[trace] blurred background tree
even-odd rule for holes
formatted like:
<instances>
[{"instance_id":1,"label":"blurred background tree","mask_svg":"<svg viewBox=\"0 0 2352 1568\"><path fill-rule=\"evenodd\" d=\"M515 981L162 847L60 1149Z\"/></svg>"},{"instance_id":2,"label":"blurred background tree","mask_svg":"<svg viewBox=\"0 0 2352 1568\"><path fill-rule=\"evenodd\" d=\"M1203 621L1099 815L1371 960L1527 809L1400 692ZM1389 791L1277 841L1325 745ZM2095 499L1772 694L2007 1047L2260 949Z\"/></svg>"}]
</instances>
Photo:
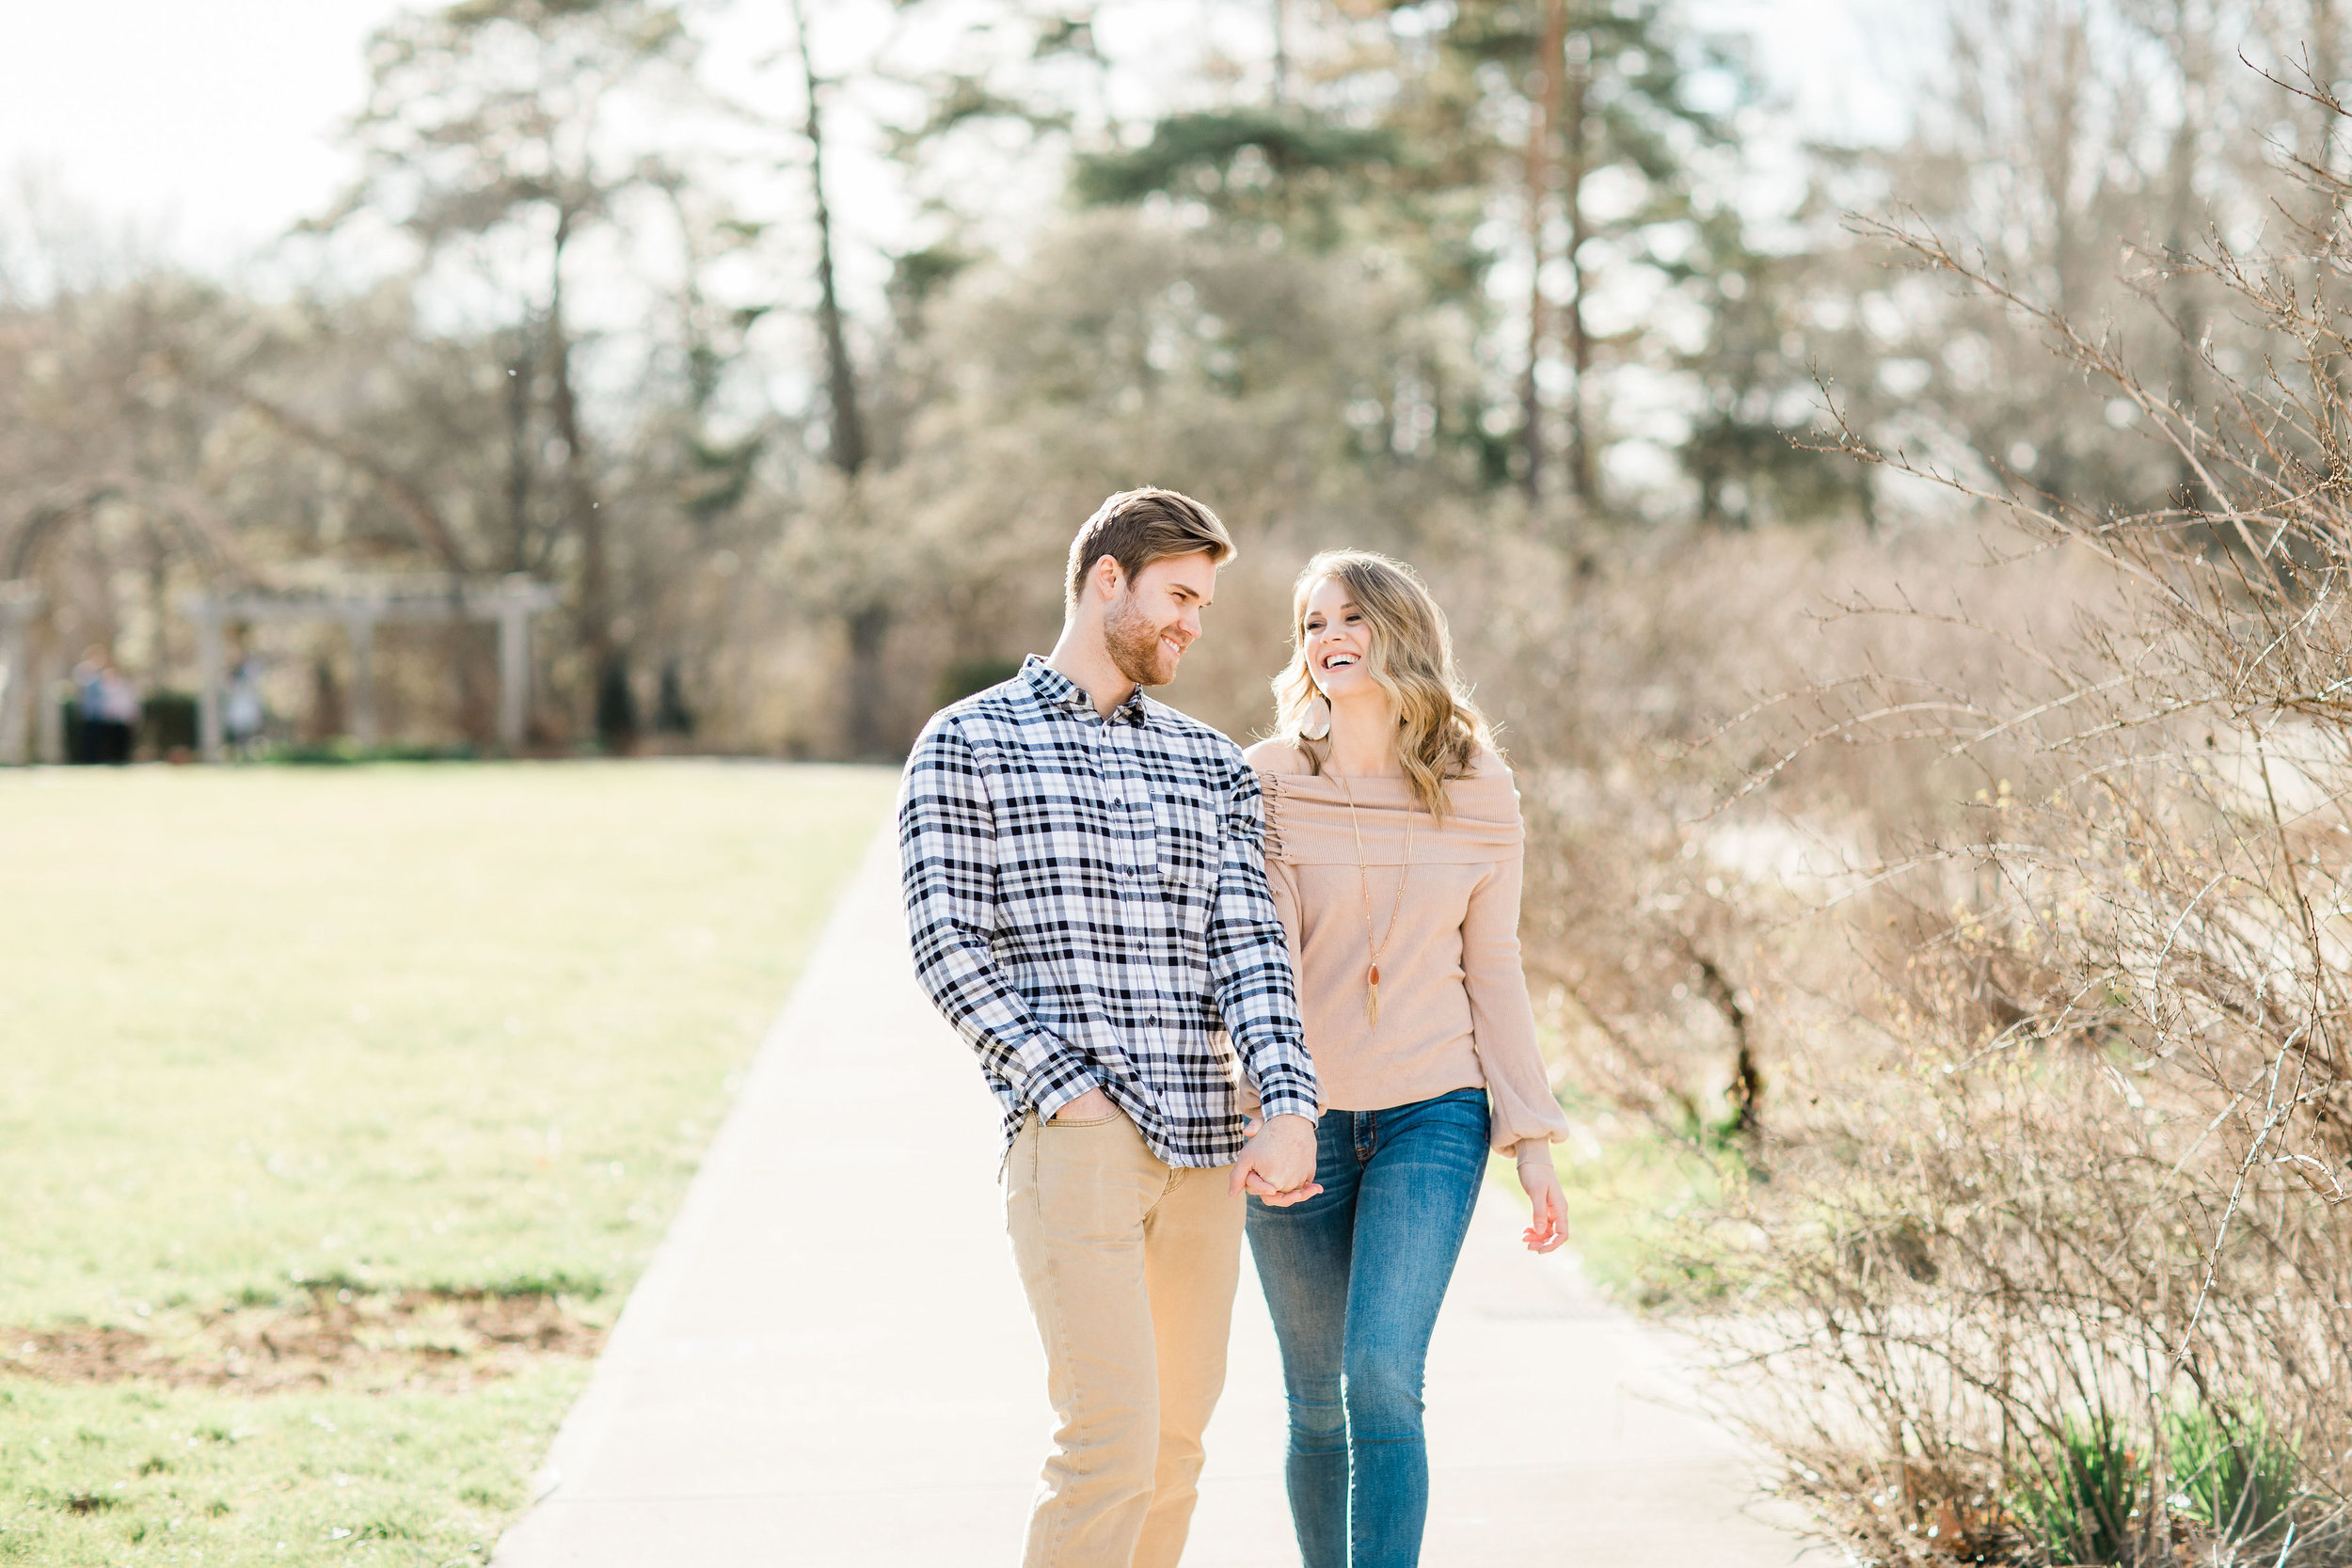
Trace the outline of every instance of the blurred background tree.
<instances>
[{"instance_id":1,"label":"blurred background tree","mask_svg":"<svg viewBox=\"0 0 2352 1568\"><path fill-rule=\"evenodd\" d=\"M2072 318L2254 364L2265 341L2185 259L2210 237L2245 237L2287 193L2270 145L2328 166L2330 116L2246 62L2337 68L2344 23L2327 5L2257 7L2222 0L2005 0L1912 18L1906 124L1861 145L1816 146L1747 40L1674 0L1278 0L1181 26L1137 1L947 0L778 11L769 57L711 61L712 14L650 0L470 0L401 13L371 43L347 196L284 243L301 283L248 291L75 229L56 197L13 203L0 250L2 545L49 595L41 667L104 640L157 689L188 685L193 649L171 597L232 569L262 582L430 569L459 582L526 571L559 584L566 611L540 644L539 746L688 744L793 755L893 755L945 691L1051 639L1062 541L1103 491L1149 479L1197 489L1244 534L1232 602L1270 614L1293 562L1322 544L1374 543L1486 579L1537 562L1564 586L1662 569L1731 529L1825 540L1854 525L1915 539L1961 526L1949 504L1822 450L1836 423L1987 484L2092 505L2196 504L2194 477L2147 450L2136 412L2065 372L2017 311L1904 269L1868 223L1915 217ZM431 629L393 660L390 728L418 741L488 740L491 679L484 633ZM1207 643L1175 696L1237 730L1261 721L1264 636ZM314 706L340 678L337 644L285 633L272 658L280 708ZM2194 351L2169 348L2169 397L2213 395Z\"/></svg>"}]
</instances>

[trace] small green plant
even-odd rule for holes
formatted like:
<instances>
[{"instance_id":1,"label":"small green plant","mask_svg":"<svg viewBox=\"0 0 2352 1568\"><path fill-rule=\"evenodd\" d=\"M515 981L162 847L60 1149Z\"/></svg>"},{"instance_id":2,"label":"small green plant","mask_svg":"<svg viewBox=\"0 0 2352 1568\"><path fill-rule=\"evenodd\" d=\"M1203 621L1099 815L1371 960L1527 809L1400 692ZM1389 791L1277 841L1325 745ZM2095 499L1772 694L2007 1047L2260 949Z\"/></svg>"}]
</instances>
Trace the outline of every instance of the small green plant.
<instances>
[{"instance_id":1,"label":"small green plant","mask_svg":"<svg viewBox=\"0 0 2352 1568\"><path fill-rule=\"evenodd\" d=\"M2211 1528L2223 1542L2253 1543L2275 1538L2284 1528L2297 1490L2298 1455L2293 1444L2271 1426L2266 1411L2257 1404L2219 1410L2201 1404L2167 1417L2166 1438L2175 1491L2170 1506Z\"/></svg>"},{"instance_id":2,"label":"small green plant","mask_svg":"<svg viewBox=\"0 0 2352 1568\"><path fill-rule=\"evenodd\" d=\"M406 1514L395 1513L372 1519L358 1527L358 1537L363 1541L405 1541L428 1539L431 1532Z\"/></svg>"},{"instance_id":3,"label":"small green plant","mask_svg":"<svg viewBox=\"0 0 2352 1568\"><path fill-rule=\"evenodd\" d=\"M2103 1412L2085 1422L2067 1421L2054 1435L2056 1452L2029 1459L2025 1479L2011 1497L2010 1510L2053 1563L2111 1565L2128 1563L2135 1523L2151 1477L2146 1458L2128 1429Z\"/></svg>"},{"instance_id":4,"label":"small green plant","mask_svg":"<svg viewBox=\"0 0 2352 1568\"><path fill-rule=\"evenodd\" d=\"M363 747L345 736L322 740L283 743L268 749L262 760L278 765L310 767L330 767L382 763L472 762L481 758L471 744L438 746L409 742L382 742Z\"/></svg>"}]
</instances>

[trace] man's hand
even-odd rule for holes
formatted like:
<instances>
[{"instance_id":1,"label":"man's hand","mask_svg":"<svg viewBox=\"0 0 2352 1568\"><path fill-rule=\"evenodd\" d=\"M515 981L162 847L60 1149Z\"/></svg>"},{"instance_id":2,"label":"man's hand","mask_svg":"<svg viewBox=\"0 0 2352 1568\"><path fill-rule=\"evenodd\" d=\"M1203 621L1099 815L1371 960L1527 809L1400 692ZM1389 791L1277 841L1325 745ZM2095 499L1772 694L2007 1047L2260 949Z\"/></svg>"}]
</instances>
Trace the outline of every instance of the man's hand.
<instances>
[{"instance_id":1,"label":"man's hand","mask_svg":"<svg viewBox=\"0 0 2352 1568\"><path fill-rule=\"evenodd\" d=\"M1316 1159L1315 1123L1304 1116L1280 1115L1268 1119L1247 1143L1234 1166L1230 1190L1234 1196L1248 1192L1273 1206L1288 1206L1320 1194L1323 1189L1313 1181Z\"/></svg>"},{"instance_id":2,"label":"man's hand","mask_svg":"<svg viewBox=\"0 0 2352 1568\"><path fill-rule=\"evenodd\" d=\"M1051 1119L1055 1121L1083 1121L1105 1118L1117 1113L1117 1108L1102 1089L1091 1089L1064 1104Z\"/></svg>"}]
</instances>

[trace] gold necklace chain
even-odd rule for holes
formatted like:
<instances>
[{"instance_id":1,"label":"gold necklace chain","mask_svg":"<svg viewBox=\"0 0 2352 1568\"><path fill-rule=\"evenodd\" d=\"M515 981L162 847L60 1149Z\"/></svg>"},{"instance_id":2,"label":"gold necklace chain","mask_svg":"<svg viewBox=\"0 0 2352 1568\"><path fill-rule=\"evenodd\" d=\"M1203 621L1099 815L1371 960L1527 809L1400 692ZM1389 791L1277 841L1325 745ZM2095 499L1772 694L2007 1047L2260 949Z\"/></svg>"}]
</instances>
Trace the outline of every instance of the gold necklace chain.
<instances>
[{"instance_id":1,"label":"gold necklace chain","mask_svg":"<svg viewBox=\"0 0 2352 1568\"><path fill-rule=\"evenodd\" d=\"M1346 777L1332 768L1331 775L1340 781L1347 802L1357 850L1363 917L1369 954L1367 1015L1370 1027L1377 1028L1379 1009L1380 958L1394 933L1412 866L1413 806L1408 788L1404 863L1388 927L1376 943L1374 940L1372 907L1369 893L1368 869L1352 786Z\"/></svg>"}]
</instances>

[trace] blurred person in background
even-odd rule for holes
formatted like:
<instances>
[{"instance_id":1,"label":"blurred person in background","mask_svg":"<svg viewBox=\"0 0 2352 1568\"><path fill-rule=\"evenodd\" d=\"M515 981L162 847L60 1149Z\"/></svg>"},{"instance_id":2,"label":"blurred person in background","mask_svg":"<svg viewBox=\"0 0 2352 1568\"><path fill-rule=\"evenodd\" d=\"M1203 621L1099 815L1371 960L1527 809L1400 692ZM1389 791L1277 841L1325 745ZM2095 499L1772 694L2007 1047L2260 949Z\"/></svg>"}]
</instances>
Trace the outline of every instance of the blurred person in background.
<instances>
[{"instance_id":1,"label":"blurred person in background","mask_svg":"<svg viewBox=\"0 0 2352 1568\"><path fill-rule=\"evenodd\" d=\"M141 704L136 687L114 667L110 654L103 646L91 645L72 674L79 695L83 761L93 764L124 765L132 758Z\"/></svg>"},{"instance_id":2,"label":"blurred person in background","mask_svg":"<svg viewBox=\"0 0 2352 1568\"><path fill-rule=\"evenodd\" d=\"M99 712L102 697L101 675L107 666L107 657L102 648L92 644L72 671L72 677L75 692L74 716L78 722L72 761L82 764L94 764L102 761Z\"/></svg>"},{"instance_id":3,"label":"blurred person in background","mask_svg":"<svg viewBox=\"0 0 2352 1568\"><path fill-rule=\"evenodd\" d=\"M1318 1126L1318 1196L1288 1207L1250 1202L1246 1231L1279 1335L1290 1416L1286 1483L1305 1568L1411 1568L1419 1560L1429 1495L1422 1399L1426 1351L1477 1197L1490 1149L1513 1155L1533 1212L1525 1245L1548 1253L1565 1241L1563 1195L1549 1146L1567 1133L1540 1053L1518 942L1523 833L1513 778L1454 666L1444 615L1410 568L1369 552L1329 551L1311 560L1295 587L1292 661L1274 680L1279 730L1247 752L1265 794L1268 881L1294 956L1309 1044L1327 1107Z\"/></svg>"},{"instance_id":4,"label":"blurred person in background","mask_svg":"<svg viewBox=\"0 0 2352 1568\"><path fill-rule=\"evenodd\" d=\"M1265 885L1258 782L1231 739L1143 694L1172 678L1234 546L1213 512L1171 490L1114 494L1080 530L1068 557L1065 626L1050 657L933 716L906 764L898 814L906 911L918 977L941 1012L975 1050L1003 1114L1006 1226L1043 1347L1057 1428L1028 1523L1024 1568L1175 1568L1187 1536L1203 1454L1200 1439L1222 1388L1247 1191L1274 1206L1312 1196L1317 1104L1282 928ZM1235 1069L1254 1094L1263 1126L1250 1134Z\"/></svg>"},{"instance_id":5,"label":"blurred person in background","mask_svg":"<svg viewBox=\"0 0 2352 1568\"><path fill-rule=\"evenodd\" d=\"M239 755L247 755L258 746L266 720L266 710L261 690L259 661L248 653L241 656L230 674L222 698L222 728L228 746Z\"/></svg>"}]
</instances>

